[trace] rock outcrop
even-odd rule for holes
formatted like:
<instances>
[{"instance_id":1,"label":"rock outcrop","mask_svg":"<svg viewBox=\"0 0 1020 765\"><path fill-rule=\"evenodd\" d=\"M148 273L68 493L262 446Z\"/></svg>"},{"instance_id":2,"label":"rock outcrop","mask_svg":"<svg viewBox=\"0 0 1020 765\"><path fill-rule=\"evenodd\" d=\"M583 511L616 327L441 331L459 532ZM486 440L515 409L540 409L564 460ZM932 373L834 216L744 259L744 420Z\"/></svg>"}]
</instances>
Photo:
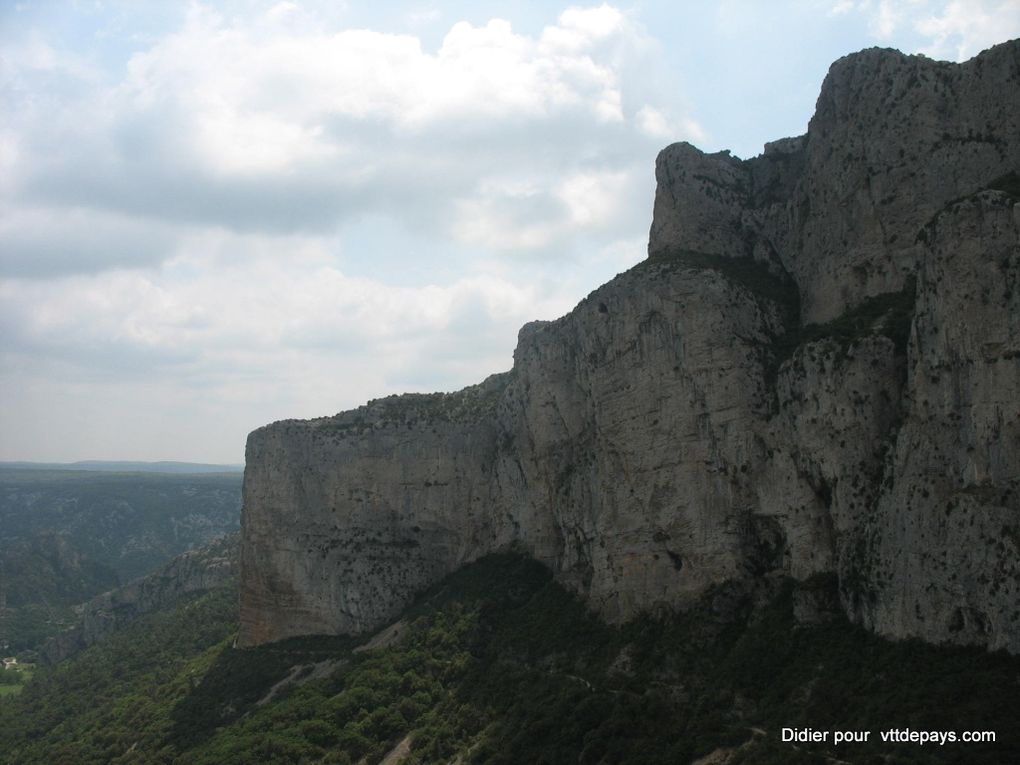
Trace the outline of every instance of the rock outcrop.
<instances>
[{"instance_id":1,"label":"rock outcrop","mask_svg":"<svg viewBox=\"0 0 1020 765\"><path fill-rule=\"evenodd\" d=\"M829 70L806 135L769 143L761 156L742 162L724 153L705 155L688 144L675 144L661 153L656 164L657 191L648 252L682 249L778 261L798 284L804 322L828 321L869 297L901 289L926 256L926 248L915 235L947 203L974 192L1016 167L1020 156L1020 78L1016 41L997 46L960 66L875 48L839 59Z\"/></svg>"},{"instance_id":2,"label":"rock outcrop","mask_svg":"<svg viewBox=\"0 0 1020 765\"><path fill-rule=\"evenodd\" d=\"M543 562L608 620L622 621L649 610L684 608L719 583L775 576L837 576L841 606L852 619L884 635L1020 650L1020 222L1020 43L1012 41L959 66L874 49L841 59L829 71L806 135L769 144L763 155L746 161L677 143L660 153L648 260L599 288L563 318L522 328L512 370L459 393L389 397L334 417L275 423L251 433L247 446L241 557L241 645L251 645L299 634L369 632L396 616L417 593L466 562L513 545Z\"/></svg>"},{"instance_id":3,"label":"rock outcrop","mask_svg":"<svg viewBox=\"0 0 1020 765\"><path fill-rule=\"evenodd\" d=\"M204 546L183 553L152 573L95 597L80 606L78 623L70 629L48 640L41 649L42 656L49 663L59 662L104 639L118 628L142 614L157 610L174 602L187 595L232 585L238 576L239 533L235 532L224 536Z\"/></svg>"}]
</instances>

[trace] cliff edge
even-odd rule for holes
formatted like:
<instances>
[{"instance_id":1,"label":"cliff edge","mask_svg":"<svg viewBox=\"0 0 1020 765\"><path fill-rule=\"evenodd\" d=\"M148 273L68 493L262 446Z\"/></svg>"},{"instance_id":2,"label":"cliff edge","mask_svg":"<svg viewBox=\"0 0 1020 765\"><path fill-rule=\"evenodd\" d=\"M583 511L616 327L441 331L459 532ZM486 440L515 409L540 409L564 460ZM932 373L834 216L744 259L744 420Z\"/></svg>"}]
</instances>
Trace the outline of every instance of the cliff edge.
<instances>
[{"instance_id":1,"label":"cliff edge","mask_svg":"<svg viewBox=\"0 0 1020 765\"><path fill-rule=\"evenodd\" d=\"M418 592L473 559L510 546L527 551L611 622L652 610L685 608L718 583L836 575L841 605L850 618L883 635L1020 651L1020 82L1020 41L1013 40L958 65L876 49L844 57L831 66L806 135L772 143L753 160L703 153L686 143L665 148L656 162L657 187L647 260L596 290L563 318L522 328L511 371L454 394L391 396L330 418L277 422L251 433L247 444L241 553L241 646L302 634L370 632L396 616Z\"/></svg>"}]
</instances>

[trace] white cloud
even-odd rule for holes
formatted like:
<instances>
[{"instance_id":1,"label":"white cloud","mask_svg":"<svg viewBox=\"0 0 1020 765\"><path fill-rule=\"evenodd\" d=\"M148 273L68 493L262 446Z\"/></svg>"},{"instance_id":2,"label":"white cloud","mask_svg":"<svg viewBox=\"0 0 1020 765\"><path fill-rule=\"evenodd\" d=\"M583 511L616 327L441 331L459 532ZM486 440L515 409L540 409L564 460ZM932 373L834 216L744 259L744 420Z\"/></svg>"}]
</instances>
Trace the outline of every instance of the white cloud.
<instances>
[{"instance_id":1,"label":"white cloud","mask_svg":"<svg viewBox=\"0 0 1020 765\"><path fill-rule=\"evenodd\" d=\"M708 138L707 133L697 121L690 117L685 116L678 119L669 119L662 111L647 105L639 109L635 116L636 123L640 130L650 137L664 141L673 141L686 140L698 144L703 144Z\"/></svg>"},{"instance_id":2,"label":"white cloud","mask_svg":"<svg viewBox=\"0 0 1020 765\"><path fill-rule=\"evenodd\" d=\"M593 41L605 40L618 33L620 29L626 25L626 19L623 13L605 3L596 8L588 8L572 7L565 10L559 17L559 25L546 28L543 32L544 39L550 36L558 36L562 39L570 39L572 43L566 47L572 50L583 49Z\"/></svg>"},{"instance_id":3,"label":"white cloud","mask_svg":"<svg viewBox=\"0 0 1020 765\"><path fill-rule=\"evenodd\" d=\"M23 207L12 214L0 215L0 271L10 276L23 276L46 278L59 274L100 269L153 266L172 254L182 232L179 227L160 221L147 221L119 213L76 208L64 209Z\"/></svg>"},{"instance_id":4,"label":"white cloud","mask_svg":"<svg viewBox=\"0 0 1020 765\"><path fill-rule=\"evenodd\" d=\"M1015 0L1000 0L996 2L962 2L955 0L946 4L939 10L916 21L914 27L931 41L922 51L932 57L962 61L1007 38L1020 36L1020 4Z\"/></svg>"},{"instance_id":5,"label":"white cloud","mask_svg":"<svg viewBox=\"0 0 1020 765\"><path fill-rule=\"evenodd\" d=\"M610 37L636 34L618 14L603 6L594 16L582 11L565 11L560 26L547 28L539 40L515 33L510 23L496 18L479 27L463 21L453 25L435 54L424 52L417 37L360 29L300 34L284 27L260 33L200 9L190 14L185 29L131 60L123 108L149 108L169 102L189 118L201 144L204 161L215 166L217 157L226 157L225 171L235 168L236 141L247 147L265 142L276 166L293 166L340 137L323 130L324 123L344 119L370 121L400 135L454 122L549 117L564 109L578 108L592 115L619 118L619 84L610 62L599 62L590 54Z\"/></svg>"},{"instance_id":6,"label":"white cloud","mask_svg":"<svg viewBox=\"0 0 1020 765\"><path fill-rule=\"evenodd\" d=\"M854 10L857 4L854 0L839 0L831 6L829 11L830 15L844 15Z\"/></svg>"},{"instance_id":7,"label":"white cloud","mask_svg":"<svg viewBox=\"0 0 1020 765\"><path fill-rule=\"evenodd\" d=\"M631 191L624 172L609 172L607 173L579 173L565 179L558 186L557 195L567 210L569 223L579 227L590 227L602 225L613 220L616 211L624 205L623 196Z\"/></svg>"},{"instance_id":8,"label":"white cloud","mask_svg":"<svg viewBox=\"0 0 1020 765\"><path fill-rule=\"evenodd\" d=\"M582 234L616 233L631 221L635 199L639 199L643 184L628 170L585 170L571 173L565 177L534 183L518 176L492 180L480 185L472 196L461 200L455 213L451 234L463 243L493 250L548 250Z\"/></svg>"},{"instance_id":9,"label":"white cloud","mask_svg":"<svg viewBox=\"0 0 1020 765\"><path fill-rule=\"evenodd\" d=\"M614 7L571 8L527 34L505 19L451 23L441 39L338 24L307 3L275 2L240 18L193 3L174 30L134 37L123 66L103 67L41 35L7 48L0 83L5 115L0 131L0 381L5 392L0 431L20 436L0 443L3 457L121 457L237 460L246 431L276 417L325 415L375 396L407 390L453 389L509 367L519 325L561 315L594 286L643 256L656 150L698 126L680 104L678 88L650 88L646 70L668 71L644 30ZM364 221L395 229L378 235L377 245ZM438 26L432 14L401 22Z\"/></svg>"},{"instance_id":10,"label":"white cloud","mask_svg":"<svg viewBox=\"0 0 1020 765\"><path fill-rule=\"evenodd\" d=\"M871 28L874 34L881 40L887 40L891 39L903 17L903 12L899 4L890 0L880 0L878 6L871 23Z\"/></svg>"},{"instance_id":11,"label":"white cloud","mask_svg":"<svg viewBox=\"0 0 1020 765\"><path fill-rule=\"evenodd\" d=\"M409 26L415 27L424 26L437 22L442 16L442 11L438 8L433 7L429 8L425 8L408 12L405 16L406 21Z\"/></svg>"},{"instance_id":12,"label":"white cloud","mask_svg":"<svg viewBox=\"0 0 1020 765\"><path fill-rule=\"evenodd\" d=\"M577 296L568 290L553 291L495 276L468 275L448 285L395 286L369 278L347 276L332 264L317 242L295 240L274 243L296 247L303 268L279 260L265 246L252 248L249 238L225 234L195 237L187 251L170 260L157 272L115 271L47 282L7 280L0 284L0 317L6 333L2 370L18 370L18 384L8 388L3 419L29 417L39 426L60 429L68 401L110 404L108 391L118 388L128 400L155 395L172 379L174 389L149 406L183 407L180 416L191 420L193 403L219 399L226 409L237 410L237 396L251 405L245 421L236 410L231 427L208 434L208 441L191 445L208 460L236 453L248 430L277 417L325 415L387 393L437 388L456 388L508 367L518 326L538 316L554 316L566 311ZM60 378L72 388L43 407L32 390ZM210 271L209 258L219 260L220 267Z\"/></svg>"},{"instance_id":13,"label":"white cloud","mask_svg":"<svg viewBox=\"0 0 1020 765\"><path fill-rule=\"evenodd\" d=\"M646 34L614 7L570 8L535 37L516 32L508 20L453 24L434 53L425 51L415 36L362 29L325 30L321 25L281 23L304 10L281 2L264 15L280 24L229 18L193 4L182 27L130 58L123 81L109 85L69 73L66 87L73 91L53 107L28 104L0 139L8 201L39 207L52 205L247 230L330 232L354 216L374 211L432 221L435 232L462 230L450 217L475 203L476 188L499 183L509 170L544 188L539 192L555 200L559 179L572 173L603 172L602 162L616 162L611 172L647 172L636 163L668 139L669 125L693 124L683 115L668 122L661 115L679 112L672 103L642 103L636 113L625 110L625 93L644 87L627 60L638 55ZM55 57L41 53L16 64L35 104L50 86L38 75ZM543 246L548 236L514 236L497 248ZM550 223L558 232L586 224L560 205L561 219Z\"/></svg>"},{"instance_id":14,"label":"white cloud","mask_svg":"<svg viewBox=\"0 0 1020 765\"><path fill-rule=\"evenodd\" d=\"M909 7L923 4L927 0L838 0L830 6L829 14L835 16L845 16L855 11L865 16L870 34L880 40L890 40L897 31Z\"/></svg>"},{"instance_id":15,"label":"white cloud","mask_svg":"<svg viewBox=\"0 0 1020 765\"><path fill-rule=\"evenodd\" d=\"M878 40L887 42L908 30L919 37L918 51L935 58L962 61L997 43L1020 35L1020 2L1014 0L892 0L838 0L830 6L829 14L843 16L856 12L866 19L870 33Z\"/></svg>"},{"instance_id":16,"label":"white cloud","mask_svg":"<svg viewBox=\"0 0 1020 765\"><path fill-rule=\"evenodd\" d=\"M283 20L295 13L299 8L295 2L288 1L280 2L270 8L266 13L267 20L275 21Z\"/></svg>"},{"instance_id":17,"label":"white cloud","mask_svg":"<svg viewBox=\"0 0 1020 765\"><path fill-rule=\"evenodd\" d=\"M652 107L645 105L636 113L636 118L639 128L647 134L659 138L667 138L673 135L667 121L666 117L658 110Z\"/></svg>"}]
</instances>

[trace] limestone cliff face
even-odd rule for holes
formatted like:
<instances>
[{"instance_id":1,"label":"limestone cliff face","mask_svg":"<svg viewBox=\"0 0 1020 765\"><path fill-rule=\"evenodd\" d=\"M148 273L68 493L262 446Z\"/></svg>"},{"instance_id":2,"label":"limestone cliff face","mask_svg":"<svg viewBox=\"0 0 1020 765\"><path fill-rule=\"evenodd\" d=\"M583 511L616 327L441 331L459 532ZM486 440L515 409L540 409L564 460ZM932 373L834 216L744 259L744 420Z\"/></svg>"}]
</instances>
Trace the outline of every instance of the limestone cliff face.
<instances>
[{"instance_id":1,"label":"limestone cliff face","mask_svg":"<svg viewBox=\"0 0 1020 765\"><path fill-rule=\"evenodd\" d=\"M608 619L624 619L650 606L682 604L712 583L740 574L747 556L750 486L747 467L762 456L751 427L769 407L762 374L765 347L783 328L783 313L774 303L708 267L672 260L644 264L593 293L571 314L555 322L530 324L522 330L512 372L455 394L391 397L330 419L280 422L253 432L248 441L242 556L242 642L254 643L296 634L367 631L395 616L421 590L469 560L512 544L522 546L590 599Z\"/></svg>"},{"instance_id":2,"label":"limestone cliff face","mask_svg":"<svg viewBox=\"0 0 1020 765\"><path fill-rule=\"evenodd\" d=\"M495 510L504 502L495 479L499 436L494 414L507 380L504 374L458 394L416 395L383 399L334 418L276 423L250 435L247 448L244 496L241 599L242 642L253 643L299 634L364 632L383 623L418 592L479 554L508 544L507 522Z\"/></svg>"},{"instance_id":3,"label":"limestone cliff face","mask_svg":"<svg viewBox=\"0 0 1020 765\"><path fill-rule=\"evenodd\" d=\"M681 259L647 262L593 293L565 318L540 327L522 337L515 356L515 381L507 392L501 425L510 438L502 463L508 484L523 489L510 502L521 520L520 541L611 620L622 620L651 607L680 605L703 592L709 584L741 575L762 535L771 533L755 519L749 468L764 456L754 430L770 402L763 381L764 348L785 328L782 307L715 269Z\"/></svg>"},{"instance_id":4,"label":"limestone cliff face","mask_svg":"<svg viewBox=\"0 0 1020 765\"><path fill-rule=\"evenodd\" d=\"M864 527L870 532L866 566L867 596L856 606L861 620L882 633L918 635L1020 651L1020 332L1020 205L1015 198L1000 192L982 192L949 206L925 231L928 254L918 274L917 301L908 356L908 384L902 404L904 420L891 455L886 478L888 484Z\"/></svg>"},{"instance_id":5,"label":"limestone cliff face","mask_svg":"<svg viewBox=\"0 0 1020 765\"><path fill-rule=\"evenodd\" d=\"M274 423L249 436L242 527L241 644L317 632L366 632L394 617L420 591L469 560L513 544L531 553L610 621L626 620L643 611L684 607L717 583L774 576L836 575L846 614L882 634L1020 650L1020 304L1020 216L1014 171L1020 169L1020 43L1008 43L959 66L872 49L834 63L806 135L769 144L763 155L747 161L678 144L663 150L656 164L657 189L647 261L600 288L559 321L530 323L521 332L512 370L459 393L389 397L335 417Z\"/></svg>"},{"instance_id":6,"label":"limestone cliff face","mask_svg":"<svg viewBox=\"0 0 1020 765\"><path fill-rule=\"evenodd\" d=\"M803 319L809 323L830 320L869 296L899 290L925 257L925 249L915 238L920 228L948 202L981 189L998 176L1020 166L1020 64L1015 42L1000 45L959 66L882 49L866 50L834 62L826 78L806 135L768 144L764 155L742 162L724 153L707 156L688 144L676 144L663 151L656 164L657 190L649 253L678 248L737 256L749 252L762 259L778 258L800 287Z\"/></svg>"}]
</instances>

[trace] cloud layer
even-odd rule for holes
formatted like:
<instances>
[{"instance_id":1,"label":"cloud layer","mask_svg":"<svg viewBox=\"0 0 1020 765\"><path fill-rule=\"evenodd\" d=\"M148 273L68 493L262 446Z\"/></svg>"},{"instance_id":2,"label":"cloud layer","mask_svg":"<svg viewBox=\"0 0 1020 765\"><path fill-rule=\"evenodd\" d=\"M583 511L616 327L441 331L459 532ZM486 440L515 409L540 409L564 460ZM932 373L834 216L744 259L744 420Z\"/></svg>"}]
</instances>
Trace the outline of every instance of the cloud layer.
<instances>
[{"instance_id":1,"label":"cloud layer","mask_svg":"<svg viewBox=\"0 0 1020 765\"><path fill-rule=\"evenodd\" d=\"M1013 0L942 0L937 2L930 0L839 0L832 5L831 12L836 15L859 14L866 18L871 32L879 41L890 42L907 31L918 37L919 44L916 51L937 59L963 61L996 44L1020 34L1020 4Z\"/></svg>"},{"instance_id":2,"label":"cloud layer","mask_svg":"<svg viewBox=\"0 0 1020 765\"><path fill-rule=\"evenodd\" d=\"M368 213L393 216L433 235L502 249L543 250L578 233L627 228L628 197L638 176L634 158L651 156L666 137L696 137L701 129L671 103L648 104L623 76L623 60L645 56L654 43L621 12L608 6L566 10L535 38L515 33L509 22L495 19L480 27L459 21L450 28L437 51L428 53L413 36L357 29L328 32L300 20L296 9L283 3L252 19L226 18L202 6L192 6L180 28L129 59L121 79L110 82L38 41L11 55L6 87L18 114L5 138L4 167L9 192L19 209L6 226L15 246L4 255L4 269L22 274L96 270L131 264L124 250L133 249L141 266L173 254L165 236L156 235L148 246L138 240L139 222L268 234L335 233L346 222ZM68 218L61 233L41 232L53 210L91 212ZM70 254L63 244L81 233L83 246ZM110 252L87 243L97 238L116 243ZM100 232L91 227L92 212L100 216Z\"/></svg>"},{"instance_id":3,"label":"cloud layer","mask_svg":"<svg viewBox=\"0 0 1020 765\"><path fill-rule=\"evenodd\" d=\"M822 74L790 84L768 80L769 56L755 55L763 36L795 53L801 39L826 40L825 61L876 41L957 59L1020 30L1016 3L852 0L772 5L726 0L713 11L655 1L631 12L606 4L549 11L546 4L520 4L520 18L505 19L506 4L401 5L399 14L334 3L227 0L211 5L54 2L0 9L0 268L0 459L165 458L239 462L246 432L274 418L324 415L391 392L456 388L508 367L518 327L530 319L560 316L593 287L642 258L650 219L654 155L669 142L686 139L710 149L720 133L760 146L754 108L789 108L780 96L801 91L805 124ZM762 99L752 109L740 92Z\"/></svg>"},{"instance_id":4,"label":"cloud layer","mask_svg":"<svg viewBox=\"0 0 1020 765\"><path fill-rule=\"evenodd\" d=\"M177 27L131 55L120 69L103 70L37 36L15 48L5 61L3 94L14 110L2 136L3 201L0 298L8 424L23 433L23 420L73 422L82 406L98 410L115 399L149 411L163 409L179 423L194 418L187 401L247 402L205 457L237 455L245 432L272 417L321 415L388 392L461 386L509 365L517 327L532 318L557 316L597 283L641 258L652 186L651 159L665 139L701 130L674 100L648 101L640 82L627 80L657 48L640 26L612 6L567 9L536 35L518 34L507 20L452 24L434 51L409 34L347 28L329 29L293 4L282 3L254 16L230 17L196 3ZM73 447L107 457L117 450L117 430L93 424ZM26 443L3 443L9 457ZM582 253L587 272L573 274Z\"/></svg>"}]
</instances>

